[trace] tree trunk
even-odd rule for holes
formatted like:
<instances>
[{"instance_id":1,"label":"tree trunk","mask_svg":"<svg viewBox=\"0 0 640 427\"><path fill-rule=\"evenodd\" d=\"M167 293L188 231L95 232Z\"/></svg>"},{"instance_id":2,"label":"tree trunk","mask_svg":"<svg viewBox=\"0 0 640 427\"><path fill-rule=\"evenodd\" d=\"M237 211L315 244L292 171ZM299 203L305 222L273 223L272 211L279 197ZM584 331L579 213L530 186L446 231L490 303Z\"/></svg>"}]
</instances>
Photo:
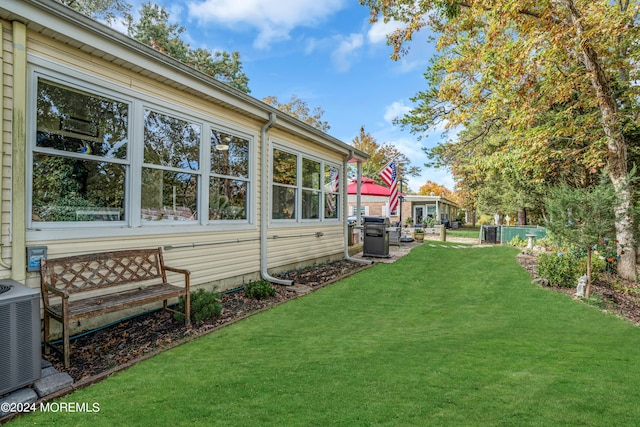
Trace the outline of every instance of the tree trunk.
<instances>
[{"instance_id":1,"label":"tree trunk","mask_svg":"<svg viewBox=\"0 0 640 427\"><path fill-rule=\"evenodd\" d=\"M585 292L585 297L588 298L590 297L590 292L592 280L592 266L591 262L592 258L592 248L588 246L587 251L587 282Z\"/></svg>"},{"instance_id":2,"label":"tree trunk","mask_svg":"<svg viewBox=\"0 0 640 427\"><path fill-rule=\"evenodd\" d=\"M527 222L526 215L526 208L523 208L518 211L518 225L523 226L525 226Z\"/></svg>"},{"instance_id":3,"label":"tree trunk","mask_svg":"<svg viewBox=\"0 0 640 427\"><path fill-rule=\"evenodd\" d=\"M582 61L588 73L600 107L602 125L607 139L608 157L608 172L615 189L618 203L615 207L615 226L618 245L618 252L620 256L618 264L618 273L622 278L635 281L637 277L636 268L636 249L633 230L634 226L630 211L632 200L632 191L628 179L627 144L622 129L622 123L619 116L616 101L612 90L596 51L585 37L585 33L580 14L575 5L574 0L561 0L566 7L580 43L580 50L582 54Z\"/></svg>"}]
</instances>

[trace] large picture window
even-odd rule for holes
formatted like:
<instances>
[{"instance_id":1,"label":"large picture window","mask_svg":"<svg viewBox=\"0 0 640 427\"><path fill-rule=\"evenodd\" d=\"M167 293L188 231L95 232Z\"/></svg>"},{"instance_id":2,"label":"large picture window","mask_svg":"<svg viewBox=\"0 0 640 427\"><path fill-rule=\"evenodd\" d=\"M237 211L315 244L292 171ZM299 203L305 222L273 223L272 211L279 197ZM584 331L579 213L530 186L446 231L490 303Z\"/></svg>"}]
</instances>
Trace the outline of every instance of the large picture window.
<instances>
[{"instance_id":1,"label":"large picture window","mask_svg":"<svg viewBox=\"0 0 640 427\"><path fill-rule=\"evenodd\" d=\"M320 187L321 175L320 170L321 167L320 162L304 158L302 160L302 179L303 183L302 190L302 219L315 219L320 218L320 201L321 194Z\"/></svg>"},{"instance_id":2,"label":"large picture window","mask_svg":"<svg viewBox=\"0 0 640 427\"><path fill-rule=\"evenodd\" d=\"M129 107L127 103L69 88L40 78L37 85L36 114L36 138L33 157L31 207L32 222L78 222L119 221L124 220L126 207L125 188L128 160L127 147L128 143Z\"/></svg>"},{"instance_id":3,"label":"large picture window","mask_svg":"<svg viewBox=\"0 0 640 427\"><path fill-rule=\"evenodd\" d=\"M331 218L335 219L339 218L339 212L338 208L340 199L339 200L340 181L339 170L338 166L326 164L324 171L324 187L325 191L324 210L324 218Z\"/></svg>"},{"instance_id":4,"label":"large picture window","mask_svg":"<svg viewBox=\"0 0 640 427\"><path fill-rule=\"evenodd\" d=\"M248 198L250 182L249 157L250 140L212 129L210 133L211 144L210 148L211 168L209 187L209 220L246 220L248 216Z\"/></svg>"},{"instance_id":5,"label":"large picture window","mask_svg":"<svg viewBox=\"0 0 640 427\"><path fill-rule=\"evenodd\" d=\"M144 119L144 162L142 170L141 214L143 220L193 221L197 219L199 166L199 155L201 135L201 126L188 121L150 110L145 110Z\"/></svg>"},{"instance_id":6,"label":"large picture window","mask_svg":"<svg viewBox=\"0 0 640 427\"><path fill-rule=\"evenodd\" d=\"M273 150L273 177L272 218L277 219L297 219L296 206L296 197L298 180L297 173L297 163L298 159L297 155L278 149Z\"/></svg>"},{"instance_id":7,"label":"large picture window","mask_svg":"<svg viewBox=\"0 0 640 427\"><path fill-rule=\"evenodd\" d=\"M116 93L112 96L100 95L102 88L91 89L88 83L81 89L35 72L34 98L36 109L32 117L35 130L30 158L31 191L29 197L31 216L29 223L43 229L96 226L100 224L139 227L165 224L202 225L226 224L230 222L251 224L252 156L253 138L230 128L224 131L215 124L184 112L176 112L150 104L152 100Z\"/></svg>"},{"instance_id":8,"label":"large picture window","mask_svg":"<svg viewBox=\"0 0 640 427\"><path fill-rule=\"evenodd\" d=\"M339 185L339 167L305 155L291 152L277 148L273 150L272 219L276 220L317 221L329 219L339 219L340 190Z\"/></svg>"}]
</instances>

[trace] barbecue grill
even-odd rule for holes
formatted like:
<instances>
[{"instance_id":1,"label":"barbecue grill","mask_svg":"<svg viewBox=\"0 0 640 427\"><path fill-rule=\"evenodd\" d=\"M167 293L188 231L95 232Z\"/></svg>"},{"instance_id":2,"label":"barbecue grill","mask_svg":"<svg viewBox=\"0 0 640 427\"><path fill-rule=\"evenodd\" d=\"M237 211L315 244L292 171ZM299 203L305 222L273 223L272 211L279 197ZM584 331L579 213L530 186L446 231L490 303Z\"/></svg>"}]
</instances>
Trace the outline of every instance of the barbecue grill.
<instances>
[{"instance_id":1,"label":"barbecue grill","mask_svg":"<svg viewBox=\"0 0 640 427\"><path fill-rule=\"evenodd\" d=\"M374 217L369 216L364 217L363 226L364 235L363 250L363 256L378 257L390 257L389 248L389 234L388 229L390 225L389 219L385 217Z\"/></svg>"}]
</instances>

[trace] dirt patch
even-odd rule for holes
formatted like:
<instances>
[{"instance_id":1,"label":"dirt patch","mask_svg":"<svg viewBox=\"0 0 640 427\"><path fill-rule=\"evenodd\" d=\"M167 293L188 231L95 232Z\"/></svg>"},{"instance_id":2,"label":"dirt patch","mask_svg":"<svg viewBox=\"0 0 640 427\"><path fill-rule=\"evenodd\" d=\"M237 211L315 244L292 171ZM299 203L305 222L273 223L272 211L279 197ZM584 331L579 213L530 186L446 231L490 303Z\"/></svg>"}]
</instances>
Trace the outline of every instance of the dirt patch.
<instances>
[{"instance_id":1,"label":"dirt patch","mask_svg":"<svg viewBox=\"0 0 640 427\"><path fill-rule=\"evenodd\" d=\"M71 341L71 365L69 369L64 368L60 355L54 352L44 356L59 372L66 372L73 377L75 381L86 380L153 354L163 351L189 339L223 327L245 317L299 296L299 294L287 286L273 285L276 290L276 295L268 299L258 300L247 298L243 290L222 294L221 299L223 310L219 318L203 322L187 327L174 319L172 315L158 311L131 318L81 336ZM282 273L274 276L284 279L294 280L295 284L303 285L314 290L361 270L367 267L360 263L343 260L299 270Z\"/></svg>"}]
</instances>

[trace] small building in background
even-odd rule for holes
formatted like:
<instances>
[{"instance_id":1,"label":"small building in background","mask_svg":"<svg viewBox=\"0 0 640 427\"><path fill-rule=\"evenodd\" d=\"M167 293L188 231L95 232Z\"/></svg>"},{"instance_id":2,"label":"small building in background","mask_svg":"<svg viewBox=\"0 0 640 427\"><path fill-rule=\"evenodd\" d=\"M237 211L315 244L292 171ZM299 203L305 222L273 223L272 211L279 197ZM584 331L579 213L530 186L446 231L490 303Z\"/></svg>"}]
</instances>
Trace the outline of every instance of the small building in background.
<instances>
[{"instance_id":1,"label":"small building in background","mask_svg":"<svg viewBox=\"0 0 640 427\"><path fill-rule=\"evenodd\" d=\"M436 220L435 224L451 224L458 217L460 210L459 206L454 202L442 196L430 195L431 196L413 195L405 196L403 207L403 218L406 218L405 211L407 211L413 220L413 224L421 224L428 216L432 217Z\"/></svg>"},{"instance_id":2,"label":"small building in background","mask_svg":"<svg viewBox=\"0 0 640 427\"><path fill-rule=\"evenodd\" d=\"M390 190L388 187L377 184L372 178L363 177L361 181L361 203L360 201L361 216L376 216L389 217L392 224L401 220L404 221L407 217L411 215L411 207L405 203L400 202L399 208L392 212L389 212L389 204ZM351 217L356 216L357 212L356 206L357 204L357 180L353 179L347 187L348 199L348 215ZM400 197L406 197L401 192ZM400 215L400 206L402 210L402 215Z\"/></svg>"},{"instance_id":3,"label":"small building in background","mask_svg":"<svg viewBox=\"0 0 640 427\"><path fill-rule=\"evenodd\" d=\"M412 220L410 226L421 223L426 217L431 216L436 220L436 224L451 223L457 218L460 210L456 203L442 196L401 195L402 199L399 209L393 212L389 212L389 200L390 192L389 188L378 184L371 178L363 177L361 181L361 216L378 216L389 217L391 224L401 221L406 224L406 220L409 216ZM348 199L348 216L356 216L357 195L356 180L352 180L347 187Z\"/></svg>"}]
</instances>

